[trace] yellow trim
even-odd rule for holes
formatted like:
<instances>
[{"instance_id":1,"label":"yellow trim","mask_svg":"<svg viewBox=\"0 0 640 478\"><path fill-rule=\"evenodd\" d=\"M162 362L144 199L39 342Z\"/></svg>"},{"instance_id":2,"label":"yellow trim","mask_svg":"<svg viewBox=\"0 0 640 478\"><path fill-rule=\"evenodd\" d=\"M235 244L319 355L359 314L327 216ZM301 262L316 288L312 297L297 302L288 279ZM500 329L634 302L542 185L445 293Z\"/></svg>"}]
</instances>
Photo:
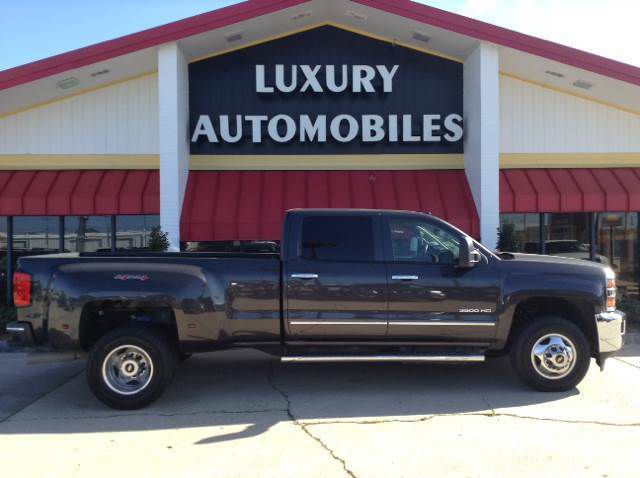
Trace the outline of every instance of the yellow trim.
<instances>
[{"instance_id":1,"label":"yellow trim","mask_svg":"<svg viewBox=\"0 0 640 478\"><path fill-rule=\"evenodd\" d=\"M145 77L157 74L157 71L143 73L130 77L99 85L81 90L62 97L57 98L33 105L5 113L0 113L0 119L28 111L34 109L40 108L48 105L67 100L74 97L86 94L123 83L136 80Z\"/></svg>"},{"instance_id":2,"label":"yellow trim","mask_svg":"<svg viewBox=\"0 0 640 478\"><path fill-rule=\"evenodd\" d=\"M374 155L190 155L190 170L363 170L370 169L387 170L464 169L464 156L459 154L376 154Z\"/></svg>"},{"instance_id":3,"label":"yellow trim","mask_svg":"<svg viewBox=\"0 0 640 478\"><path fill-rule=\"evenodd\" d=\"M326 26L331 26L346 31L370 38L413 50L426 54L439 57L459 63L463 63L462 59L444 54L431 50L400 42L396 40L374 34L335 22L320 22L283 33L274 35L228 49L205 55L189 60L189 63L192 63L227 54L287 37L300 33Z\"/></svg>"},{"instance_id":4,"label":"yellow trim","mask_svg":"<svg viewBox=\"0 0 640 478\"><path fill-rule=\"evenodd\" d=\"M500 154L500 168L504 169L523 168L578 168L582 167L595 168L636 167L640 167L640 152L636 153L630 153L504 153Z\"/></svg>"},{"instance_id":5,"label":"yellow trim","mask_svg":"<svg viewBox=\"0 0 640 478\"><path fill-rule=\"evenodd\" d=\"M0 170L56 170L79 169L159 169L159 154L90 154L86 155L66 154L0 154Z\"/></svg>"},{"instance_id":6,"label":"yellow trim","mask_svg":"<svg viewBox=\"0 0 640 478\"><path fill-rule=\"evenodd\" d=\"M636 110L621 106L617 104L587 96L582 94L565 89L553 86L546 83L539 82L532 80L526 79L510 73L500 71L500 75L506 77L536 86L540 87L585 100L589 101L618 110L628 113L640 116L640 110Z\"/></svg>"}]
</instances>

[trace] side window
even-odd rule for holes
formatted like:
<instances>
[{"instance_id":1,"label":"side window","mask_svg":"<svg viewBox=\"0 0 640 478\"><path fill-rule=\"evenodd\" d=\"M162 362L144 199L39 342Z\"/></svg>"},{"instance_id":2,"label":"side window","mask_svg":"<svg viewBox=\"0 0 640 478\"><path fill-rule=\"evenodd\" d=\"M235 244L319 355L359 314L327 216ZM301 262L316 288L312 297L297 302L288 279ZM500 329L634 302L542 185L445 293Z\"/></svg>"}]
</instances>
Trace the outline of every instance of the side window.
<instances>
[{"instance_id":1,"label":"side window","mask_svg":"<svg viewBox=\"0 0 640 478\"><path fill-rule=\"evenodd\" d=\"M302 257L306 259L326 261L358 261L365 262L374 261L373 220L369 217L347 216L310 216L303 219L302 230Z\"/></svg>"},{"instance_id":2,"label":"side window","mask_svg":"<svg viewBox=\"0 0 640 478\"><path fill-rule=\"evenodd\" d=\"M453 264L458 262L460 251L460 238L455 234L431 222L412 219L390 219L389 224L393 257L394 261L411 261L436 264Z\"/></svg>"}]
</instances>

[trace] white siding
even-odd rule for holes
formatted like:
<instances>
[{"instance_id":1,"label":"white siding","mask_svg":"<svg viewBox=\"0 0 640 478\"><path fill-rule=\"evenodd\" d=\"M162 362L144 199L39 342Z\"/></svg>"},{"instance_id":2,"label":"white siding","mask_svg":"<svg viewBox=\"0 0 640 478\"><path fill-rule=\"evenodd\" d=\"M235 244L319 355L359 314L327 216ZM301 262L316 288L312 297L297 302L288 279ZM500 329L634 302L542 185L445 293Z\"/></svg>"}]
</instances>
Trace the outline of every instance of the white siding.
<instances>
[{"instance_id":1,"label":"white siding","mask_svg":"<svg viewBox=\"0 0 640 478\"><path fill-rule=\"evenodd\" d=\"M593 153L640 152L640 116L598 103L502 75L500 80L501 112L501 153Z\"/></svg>"},{"instance_id":2,"label":"white siding","mask_svg":"<svg viewBox=\"0 0 640 478\"><path fill-rule=\"evenodd\" d=\"M157 74L147 76L110 86L5 117L0 119L0 154L158 154L158 97Z\"/></svg>"}]
</instances>

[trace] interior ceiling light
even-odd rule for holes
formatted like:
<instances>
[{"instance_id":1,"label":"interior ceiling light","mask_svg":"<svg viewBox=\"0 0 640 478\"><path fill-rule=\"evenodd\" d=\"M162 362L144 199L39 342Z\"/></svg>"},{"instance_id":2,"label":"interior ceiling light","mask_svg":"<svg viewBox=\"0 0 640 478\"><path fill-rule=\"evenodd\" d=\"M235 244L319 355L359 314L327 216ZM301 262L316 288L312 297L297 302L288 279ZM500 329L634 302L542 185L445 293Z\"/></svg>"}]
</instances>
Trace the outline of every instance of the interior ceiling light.
<instances>
[{"instance_id":1,"label":"interior ceiling light","mask_svg":"<svg viewBox=\"0 0 640 478\"><path fill-rule=\"evenodd\" d=\"M58 81L56 84L58 88L64 90L75 87L79 84L79 82L78 78L74 77L69 77Z\"/></svg>"},{"instance_id":2,"label":"interior ceiling light","mask_svg":"<svg viewBox=\"0 0 640 478\"><path fill-rule=\"evenodd\" d=\"M579 79L572 83L575 87L587 90L595 86L591 83L585 80L584 80Z\"/></svg>"},{"instance_id":3,"label":"interior ceiling light","mask_svg":"<svg viewBox=\"0 0 640 478\"><path fill-rule=\"evenodd\" d=\"M91 77L95 77L99 76L104 75L110 72L110 70L108 69L101 69L103 70L96 71L90 74Z\"/></svg>"},{"instance_id":4,"label":"interior ceiling light","mask_svg":"<svg viewBox=\"0 0 640 478\"><path fill-rule=\"evenodd\" d=\"M233 32L226 35L225 36L226 41L229 42L234 42L239 40L243 38L243 33L240 31L236 31L238 32Z\"/></svg>"},{"instance_id":5,"label":"interior ceiling light","mask_svg":"<svg viewBox=\"0 0 640 478\"><path fill-rule=\"evenodd\" d=\"M346 13L346 15L360 21L366 21L368 17L365 15L361 13L356 12L351 10L347 10Z\"/></svg>"},{"instance_id":6,"label":"interior ceiling light","mask_svg":"<svg viewBox=\"0 0 640 478\"><path fill-rule=\"evenodd\" d=\"M412 35L412 38L419 41L426 43L430 41L431 40L431 36L424 32L419 30L415 30Z\"/></svg>"},{"instance_id":7,"label":"interior ceiling light","mask_svg":"<svg viewBox=\"0 0 640 478\"><path fill-rule=\"evenodd\" d=\"M545 73L548 75L558 78L563 78L566 76L562 73L550 70L546 70Z\"/></svg>"},{"instance_id":8,"label":"interior ceiling light","mask_svg":"<svg viewBox=\"0 0 640 478\"><path fill-rule=\"evenodd\" d=\"M293 15L289 18L293 21L296 21L301 19L309 17L312 15L312 11L310 10L306 10L308 11L301 12Z\"/></svg>"}]
</instances>

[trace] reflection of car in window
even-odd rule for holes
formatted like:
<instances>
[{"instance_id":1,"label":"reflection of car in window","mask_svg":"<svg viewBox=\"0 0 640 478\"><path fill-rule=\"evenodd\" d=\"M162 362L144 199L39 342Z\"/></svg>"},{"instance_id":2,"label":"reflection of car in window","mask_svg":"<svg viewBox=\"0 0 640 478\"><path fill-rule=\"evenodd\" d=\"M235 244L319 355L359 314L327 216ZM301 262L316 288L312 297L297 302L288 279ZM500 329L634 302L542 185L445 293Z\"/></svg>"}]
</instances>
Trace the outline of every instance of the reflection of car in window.
<instances>
[{"instance_id":1,"label":"reflection of car in window","mask_svg":"<svg viewBox=\"0 0 640 478\"><path fill-rule=\"evenodd\" d=\"M589 244L582 243L577 240L549 240L545 242L545 253L549 255L554 255L579 259L590 260L590 249ZM524 248L525 253L540 254L539 242L526 242ZM608 259L604 256L597 254L595 256L595 261L605 264L608 264Z\"/></svg>"}]
</instances>

